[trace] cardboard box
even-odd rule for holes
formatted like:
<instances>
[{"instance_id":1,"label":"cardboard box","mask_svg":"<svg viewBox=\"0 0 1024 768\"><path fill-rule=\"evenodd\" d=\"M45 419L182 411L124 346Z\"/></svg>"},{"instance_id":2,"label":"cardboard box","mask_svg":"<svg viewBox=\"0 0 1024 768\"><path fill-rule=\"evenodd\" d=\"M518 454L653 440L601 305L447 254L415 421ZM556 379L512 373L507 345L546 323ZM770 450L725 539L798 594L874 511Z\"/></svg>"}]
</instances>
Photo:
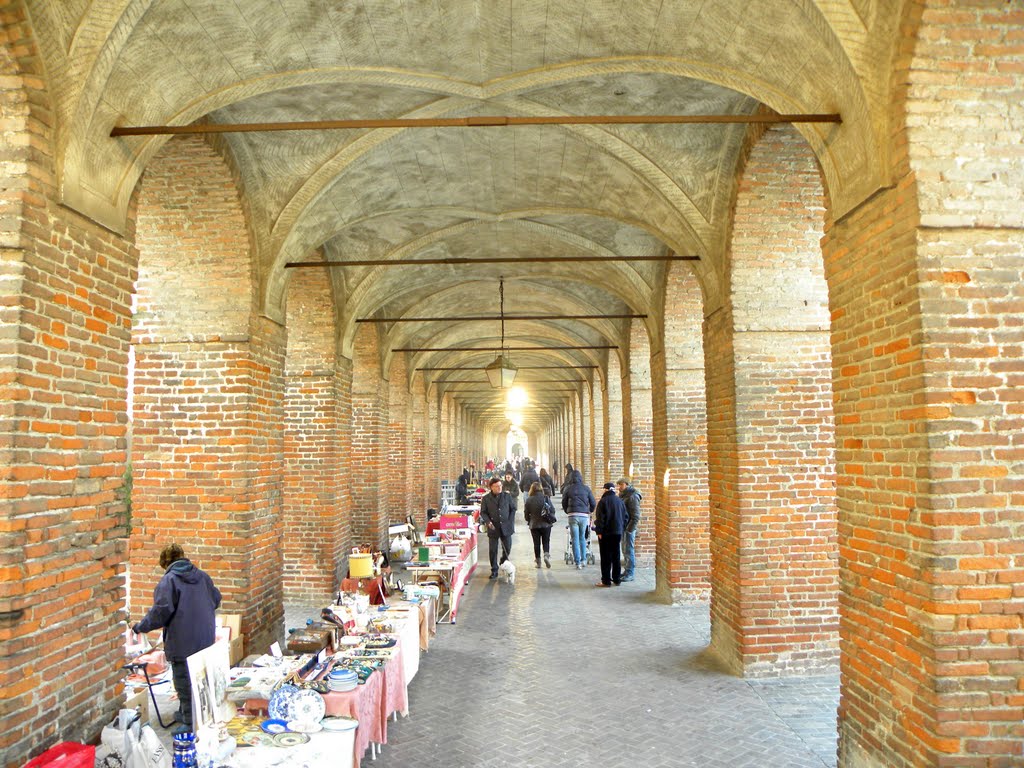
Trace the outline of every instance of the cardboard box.
<instances>
[{"instance_id":1,"label":"cardboard box","mask_svg":"<svg viewBox=\"0 0 1024 768\"><path fill-rule=\"evenodd\" d=\"M139 687L133 694L131 688L127 688L125 692L126 698L124 708L129 709L137 709L140 714L142 724L150 723L150 700L149 689L146 687Z\"/></svg>"},{"instance_id":2,"label":"cardboard box","mask_svg":"<svg viewBox=\"0 0 1024 768\"><path fill-rule=\"evenodd\" d=\"M240 635L233 638L229 643L229 664L232 666L237 666L244 657L244 637Z\"/></svg>"},{"instance_id":3,"label":"cardboard box","mask_svg":"<svg viewBox=\"0 0 1024 768\"><path fill-rule=\"evenodd\" d=\"M231 631L230 639L233 640L242 636L241 629L241 614L219 613L216 617L217 626L227 626Z\"/></svg>"}]
</instances>

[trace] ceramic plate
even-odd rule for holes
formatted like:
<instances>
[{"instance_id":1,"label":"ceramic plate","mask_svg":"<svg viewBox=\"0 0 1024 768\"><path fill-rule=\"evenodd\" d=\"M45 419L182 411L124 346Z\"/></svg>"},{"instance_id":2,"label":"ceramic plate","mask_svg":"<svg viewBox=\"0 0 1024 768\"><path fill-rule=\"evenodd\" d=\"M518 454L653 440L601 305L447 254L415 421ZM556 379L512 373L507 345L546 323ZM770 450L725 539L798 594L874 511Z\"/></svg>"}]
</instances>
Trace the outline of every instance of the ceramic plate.
<instances>
[{"instance_id":1,"label":"ceramic plate","mask_svg":"<svg viewBox=\"0 0 1024 768\"><path fill-rule=\"evenodd\" d=\"M273 693L269 702L268 711L272 718L285 721L296 719L291 713L291 703L294 696L300 691L295 685L285 684Z\"/></svg>"},{"instance_id":2,"label":"ceramic plate","mask_svg":"<svg viewBox=\"0 0 1024 768\"><path fill-rule=\"evenodd\" d=\"M298 733L315 733L321 731L323 727L320 722L312 722L290 721L288 727L290 731Z\"/></svg>"},{"instance_id":3,"label":"ceramic plate","mask_svg":"<svg viewBox=\"0 0 1024 768\"><path fill-rule=\"evenodd\" d=\"M272 734L279 734L288 730L288 722L282 719L268 719L262 723L260 727L265 733Z\"/></svg>"},{"instance_id":4,"label":"ceramic plate","mask_svg":"<svg viewBox=\"0 0 1024 768\"><path fill-rule=\"evenodd\" d=\"M333 731L343 731L352 730L358 727L358 721L354 719L345 717L329 717L324 719L321 723L324 730Z\"/></svg>"},{"instance_id":5,"label":"ceramic plate","mask_svg":"<svg viewBox=\"0 0 1024 768\"><path fill-rule=\"evenodd\" d=\"M322 695L312 690L299 690L290 701L290 717L287 719L304 722L319 722L326 713L326 707Z\"/></svg>"},{"instance_id":6,"label":"ceramic plate","mask_svg":"<svg viewBox=\"0 0 1024 768\"><path fill-rule=\"evenodd\" d=\"M274 743L277 747L288 747L300 745L309 742L310 738L307 734L301 733L294 733L288 732L278 734L272 738Z\"/></svg>"}]
</instances>

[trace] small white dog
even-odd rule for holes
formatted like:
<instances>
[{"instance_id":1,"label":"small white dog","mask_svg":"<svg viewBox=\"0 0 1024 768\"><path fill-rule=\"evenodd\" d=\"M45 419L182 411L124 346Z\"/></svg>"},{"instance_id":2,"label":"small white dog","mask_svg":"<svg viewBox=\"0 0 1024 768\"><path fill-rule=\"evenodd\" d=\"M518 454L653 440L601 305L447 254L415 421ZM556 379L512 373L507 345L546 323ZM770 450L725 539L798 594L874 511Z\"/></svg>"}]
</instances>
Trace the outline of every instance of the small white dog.
<instances>
[{"instance_id":1,"label":"small white dog","mask_svg":"<svg viewBox=\"0 0 1024 768\"><path fill-rule=\"evenodd\" d=\"M516 567L511 560L506 560L498 566L499 581L504 581L511 585L514 585L516 576Z\"/></svg>"}]
</instances>

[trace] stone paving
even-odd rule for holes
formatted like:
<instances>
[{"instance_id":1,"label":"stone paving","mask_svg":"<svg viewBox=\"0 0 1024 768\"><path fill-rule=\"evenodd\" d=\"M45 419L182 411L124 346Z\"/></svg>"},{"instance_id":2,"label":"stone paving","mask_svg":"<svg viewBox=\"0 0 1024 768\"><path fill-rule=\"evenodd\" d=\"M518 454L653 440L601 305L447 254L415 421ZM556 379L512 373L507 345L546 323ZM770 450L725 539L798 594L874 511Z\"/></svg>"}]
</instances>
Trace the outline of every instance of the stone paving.
<instances>
[{"instance_id":1,"label":"stone paving","mask_svg":"<svg viewBox=\"0 0 1024 768\"><path fill-rule=\"evenodd\" d=\"M410 688L410 717L390 725L388 742L373 768L494 767L657 766L818 768L836 765L836 710L838 703L838 675L779 680L747 681L720 671L706 651L710 630L708 604L673 607L652 601L653 570L640 571L636 582L609 589L594 588L600 572L595 565L580 572L562 563L562 531L554 531L552 570L533 568L531 540L521 525L512 549L518 577L515 586L488 580L486 541L481 543L481 562L462 600L457 625L442 625Z\"/></svg>"}]
</instances>

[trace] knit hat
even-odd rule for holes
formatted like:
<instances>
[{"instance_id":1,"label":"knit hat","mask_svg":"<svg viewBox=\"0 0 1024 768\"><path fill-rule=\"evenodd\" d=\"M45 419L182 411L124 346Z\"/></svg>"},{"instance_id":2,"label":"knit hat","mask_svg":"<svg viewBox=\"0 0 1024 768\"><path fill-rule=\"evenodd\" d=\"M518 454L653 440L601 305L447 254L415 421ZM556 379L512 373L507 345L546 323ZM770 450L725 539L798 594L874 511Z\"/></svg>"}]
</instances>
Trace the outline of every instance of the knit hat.
<instances>
[{"instance_id":1,"label":"knit hat","mask_svg":"<svg viewBox=\"0 0 1024 768\"><path fill-rule=\"evenodd\" d=\"M630 485L630 481L629 478L625 477L620 477L617 482L617 484L621 484Z\"/></svg>"},{"instance_id":2,"label":"knit hat","mask_svg":"<svg viewBox=\"0 0 1024 768\"><path fill-rule=\"evenodd\" d=\"M606 482L603 486L605 490L611 490L615 489L616 485L614 483L610 482Z\"/></svg>"}]
</instances>

